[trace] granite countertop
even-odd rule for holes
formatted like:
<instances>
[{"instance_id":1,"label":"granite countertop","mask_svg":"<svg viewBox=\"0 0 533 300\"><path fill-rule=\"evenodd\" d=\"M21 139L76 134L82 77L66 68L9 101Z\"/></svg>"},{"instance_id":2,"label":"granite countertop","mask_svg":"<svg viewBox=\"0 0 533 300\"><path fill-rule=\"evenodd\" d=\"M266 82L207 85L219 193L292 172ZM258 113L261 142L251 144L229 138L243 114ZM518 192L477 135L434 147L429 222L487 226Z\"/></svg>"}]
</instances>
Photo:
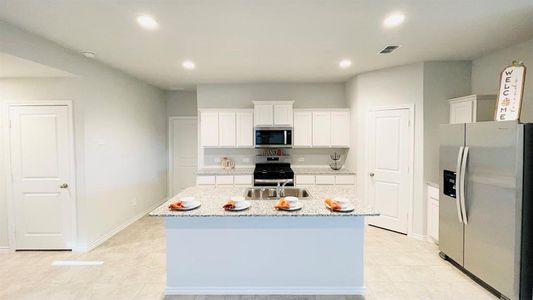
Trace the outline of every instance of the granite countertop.
<instances>
[{"instance_id":1,"label":"granite countertop","mask_svg":"<svg viewBox=\"0 0 533 300\"><path fill-rule=\"evenodd\" d=\"M321 167L312 167L296 166L292 165L291 167L295 174L296 175L355 175L355 172L351 170L346 168L342 168L341 170L332 170L329 166ZM236 168L227 170L220 168L203 168L197 170L196 175L202 176L213 175L253 175L254 167L243 167L241 168Z\"/></svg>"},{"instance_id":2,"label":"granite countertop","mask_svg":"<svg viewBox=\"0 0 533 300\"><path fill-rule=\"evenodd\" d=\"M329 167L330 166L324 167L311 167L295 166L291 166L292 170L294 171L295 175L337 175L335 174L342 175L355 175L355 172L347 168L343 168L339 170L334 170Z\"/></svg>"},{"instance_id":3,"label":"granite countertop","mask_svg":"<svg viewBox=\"0 0 533 300\"><path fill-rule=\"evenodd\" d=\"M168 200L149 214L150 216L171 217L222 217L226 216L253 217L269 216L284 217L311 216L329 216L333 217L354 216L374 216L378 215L371 208L367 207L356 198L354 187L324 186L305 186L311 195L311 199L301 200L305 206L300 210L291 212L283 211L279 211L273 208L277 200L249 200L253 204L249 209L238 212L231 212L225 211L222 207L230 196L235 195L243 196L247 188L243 187L224 187L202 186L194 186L186 189L172 198ZM347 213L340 213L332 212L326 208L323 202L325 198L337 196L345 197L351 200L356 207L354 211ZM179 211L170 211L167 206L178 199L187 196L191 196L202 203L200 207L194 210L181 212Z\"/></svg>"},{"instance_id":4,"label":"granite countertop","mask_svg":"<svg viewBox=\"0 0 533 300\"><path fill-rule=\"evenodd\" d=\"M227 169L219 168L206 168L198 169L196 173L198 175L253 175L254 169L254 167L244 167L240 168L236 168L225 170Z\"/></svg>"}]
</instances>

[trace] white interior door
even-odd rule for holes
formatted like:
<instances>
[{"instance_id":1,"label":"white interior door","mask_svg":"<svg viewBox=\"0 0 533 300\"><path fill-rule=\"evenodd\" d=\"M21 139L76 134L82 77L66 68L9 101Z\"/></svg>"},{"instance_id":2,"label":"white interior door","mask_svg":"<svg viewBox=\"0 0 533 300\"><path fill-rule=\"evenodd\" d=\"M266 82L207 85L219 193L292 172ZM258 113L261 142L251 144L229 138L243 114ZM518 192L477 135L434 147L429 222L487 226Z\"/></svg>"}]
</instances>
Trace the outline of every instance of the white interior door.
<instances>
[{"instance_id":1,"label":"white interior door","mask_svg":"<svg viewBox=\"0 0 533 300\"><path fill-rule=\"evenodd\" d=\"M409 126L409 109L386 109L382 110L374 110L369 113L367 128L368 134L368 161L367 188L370 204L380 213L380 217L369 218L369 224L406 234L408 229L408 215L410 203L410 193L411 177L409 173L410 165L410 145L412 144Z\"/></svg>"},{"instance_id":2,"label":"white interior door","mask_svg":"<svg viewBox=\"0 0 533 300\"><path fill-rule=\"evenodd\" d=\"M9 108L10 131L10 151L12 182L12 197L15 232L15 249L37 249L41 250L56 249L72 249L73 225L73 198L67 185L71 184L72 142L70 133L69 112L68 106L63 105L55 106L13 106Z\"/></svg>"},{"instance_id":3,"label":"white interior door","mask_svg":"<svg viewBox=\"0 0 533 300\"><path fill-rule=\"evenodd\" d=\"M195 177L196 178L198 150L197 149L198 145L197 122L197 118L171 118L169 131L171 140L170 141L170 146L171 164L170 169L172 173L170 188L170 194L173 196L185 188L196 185Z\"/></svg>"}]
</instances>

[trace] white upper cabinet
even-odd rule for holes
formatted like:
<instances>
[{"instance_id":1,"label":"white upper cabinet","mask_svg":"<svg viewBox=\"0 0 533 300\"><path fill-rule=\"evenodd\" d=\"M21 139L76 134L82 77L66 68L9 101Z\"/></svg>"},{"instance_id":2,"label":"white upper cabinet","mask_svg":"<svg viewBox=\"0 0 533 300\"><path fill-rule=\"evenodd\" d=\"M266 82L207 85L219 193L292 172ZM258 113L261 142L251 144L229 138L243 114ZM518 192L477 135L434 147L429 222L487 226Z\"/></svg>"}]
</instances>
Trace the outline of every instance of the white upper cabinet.
<instances>
[{"instance_id":1,"label":"white upper cabinet","mask_svg":"<svg viewBox=\"0 0 533 300\"><path fill-rule=\"evenodd\" d=\"M494 113L496 109L496 95L474 95L451 99L449 100L450 110L450 116L449 120L451 124L464 123L470 123L482 121L492 121L494 118Z\"/></svg>"},{"instance_id":2,"label":"white upper cabinet","mask_svg":"<svg viewBox=\"0 0 533 300\"><path fill-rule=\"evenodd\" d=\"M236 147L254 147L254 116L252 110L248 110L246 111L241 111L236 113L237 128L236 133Z\"/></svg>"},{"instance_id":3,"label":"white upper cabinet","mask_svg":"<svg viewBox=\"0 0 533 300\"><path fill-rule=\"evenodd\" d=\"M294 116L293 139L293 147L312 147L312 112L308 111L294 111Z\"/></svg>"},{"instance_id":4,"label":"white upper cabinet","mask_svg":"<svg viewBox=\"0 0 533 300\"><path fill-rule=\"evenodd\" d=\"M275 104L274 107L274 125L279 126L292 126L293 124L293 105L291 104Z\"/></svg>"},{"instance_id":5,"label":"white upper cabinet","mask_svg":"<svg viewBox=\"0 0 533 300\"><path fill-rule=\"evenodd\" d=\"M236 144L236 112L219 112L218 133L219 131L219 147L234 147Z\"/></svg>"},{"instance_id":6,"label":"white upper cabinet","mask_svg":"<svg viewBox=\"0 0 533 300\"><path fill-rule=\"evenodd\" d=\"M254 107L254 125L257 126L272 126L274 122L274 114L273 105L271 104L255 104Z\"/></svg>"},{"instance_id":7,"label":"white upper cabinet","mask_svg":"<svg viewBox=\"0 0 533 300\"><path fill-rule=\"evenodd\" d=\"M319 112L313 112L312 140L313 146L317 146L328 147L331 145L331 112L327 111L321 111Z\"/></svg>"},{"instance_id":8,"label":"white upper cabinet","mask_svg":"<svg viewBox=\"0 0 533 300\"><path fill-rule=\"evenodd\" d=\"M201 137L201 147L217 147L219 142L219 138L218 133L219 133L218 126L218 112L213 112L200 112L200 123L201 131L200 129Z\"/></svg>"},{"instance_id":9,"label":"white upper cabinet","mask_svg":"<svg viewBox=\"0 0 533 300\"><path fill-rule=\"evenodd\" d=\"M331 114L331 147L350 147L350 113L347 111L332 111Z\"/></svg>"},{"instance_id":10,"label":"white upper cabinet","mask_svg":"<svg viewBox=\"0 0 533 300\"><path fill-rule=\"evenodd\" d=\"M254 101L254 126L293 126L293 101Z\"/></svg>"}]
</instances>

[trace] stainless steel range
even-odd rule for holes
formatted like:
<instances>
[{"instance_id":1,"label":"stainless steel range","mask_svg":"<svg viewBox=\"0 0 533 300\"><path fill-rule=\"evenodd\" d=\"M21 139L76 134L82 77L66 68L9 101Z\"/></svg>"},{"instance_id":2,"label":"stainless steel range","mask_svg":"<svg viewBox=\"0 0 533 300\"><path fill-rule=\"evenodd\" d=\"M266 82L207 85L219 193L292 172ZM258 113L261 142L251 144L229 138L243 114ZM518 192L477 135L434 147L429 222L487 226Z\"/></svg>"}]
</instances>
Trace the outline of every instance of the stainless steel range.
<instances>
[{"instance_id":1,"label":"stainless steel range","mask_svg":"<svg viewBox=\"0 0 533 300\"><path fill-rule=\"evenodd\" d=\"M294 173L290 166L289 160L282 157L258 156L256 160L257 161L256 166L254 172L254 186L275 186L279 184L282 184L290 186L294 186Z\"/></svg>"}]
</instances>

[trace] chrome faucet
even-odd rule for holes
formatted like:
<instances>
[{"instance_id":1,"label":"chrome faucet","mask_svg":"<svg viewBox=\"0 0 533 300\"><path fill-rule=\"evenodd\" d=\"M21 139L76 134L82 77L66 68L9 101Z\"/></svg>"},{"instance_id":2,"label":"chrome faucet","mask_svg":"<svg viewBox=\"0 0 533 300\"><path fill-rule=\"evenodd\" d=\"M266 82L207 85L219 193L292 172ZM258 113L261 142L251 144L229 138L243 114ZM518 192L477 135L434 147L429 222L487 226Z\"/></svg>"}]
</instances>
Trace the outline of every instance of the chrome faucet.
<instances>
[{"instance_id":1,"label":"chrome faucet","mask_svg":"<svg viewBox=\"0 0 533 300\"><path fill-rule=\"evenodd\" d=\"M284 197L285 195L285 186L291 181L289 180L279 180L277 181L276 192L276 197Z\"/></svg>"}]
</instances>

